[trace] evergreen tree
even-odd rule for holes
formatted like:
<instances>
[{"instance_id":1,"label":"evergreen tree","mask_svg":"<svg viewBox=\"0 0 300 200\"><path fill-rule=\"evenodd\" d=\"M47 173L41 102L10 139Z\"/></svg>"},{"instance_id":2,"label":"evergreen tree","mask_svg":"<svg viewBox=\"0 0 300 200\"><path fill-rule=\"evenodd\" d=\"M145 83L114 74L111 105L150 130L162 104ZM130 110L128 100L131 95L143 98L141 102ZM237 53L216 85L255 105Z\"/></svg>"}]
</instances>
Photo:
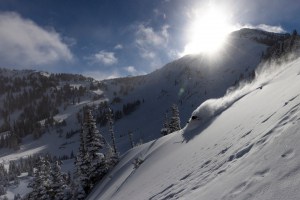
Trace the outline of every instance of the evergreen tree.
<instances>
[{"instance_id":1,"label":"evergreen tree","mask_svg":"<svg viewBox=\"0 0 300 200\"><path fill-rule=\"evenodd\" d=\"M111 136L112 145L113 151L116 155L117 153L116 143L115 140L115 136L113 128L113 113L111 109L109 107L107 115L107 119L109 124L109 132Z\"/></svg>"},{"instance_id":2,"label":"evergreen tree","mask_svg":"<svg viewBox=\"0 0 300 200\"><path fill-rule=\"evenodd\" d=\"M85 117L83 127L83 132L85 136L86 134L86 149L88 153L89 163L90 166L88 170L89 172L89 187L92 188L94 183L102 178L107 171L106 167L105 166L105 160L104 155L99 151L103 149L104 145L104 140L98 129L97 129L95 120L92 115L91 110L87 110L86 114L85 112Z\"/></svg>"},{"instance_id":3,"label":"evergreen tree","mask_svg":"<svg viewBox=\"0 0 300 200\"><path fill-rule=\"evenodd\" d=\"M6 169L5 168L3 163L1 163L0 166L0 196L3 195L7 194L6 193L6 186L7 186L9 181L8 180L8 173Z\"/></svg>"},{"instance_id":4,"label":"evergreen tree","mask_svg":"<svg viewBox=\"0 0 300 200\"><path fill-rule=\"evenodd\" d=\"M107 169L110 169L114 167L117 163L119 159L118 156L117 147L116 149L115 135L113 127L113 113L111 109L109 107L107 115L107 119L109 126L109 131L111 138L112 143L112 147L108 144L107 143L107 148L106 161Z\"/></svg>"},{"instance_id":5,"label":"evergreen tree","mask_svg":"<svg viewBox=\"0 0 300 200\"><path fill-rule=\"evenodd\" d=\"M88 181L89 183L88 176L88 170L90 167L89 165L88 154L86 150L85 144L85 140L83 131L81 131L80 134L80 143L79 150L75 159L76 173L75 171L76 183L76 188L80 188L82 190L80 195L85 197L85 191L88 191Z\"/></svg>"},{"instance_id":6,"label":"evergreen tree","mask_svg":"<svg viewBox=\"0 0 300 200\"><path fill-rule=\"evenodd\" d=\"M86 194L90 191L96 182L98 181L107 173L108 169L106 162L105 156L100 152L104 147L104 139L100 133L96 126L95 120L92 115L91 110L86 110L84 117L84 123L83 121L82 131L80 135L80 145L78 154L77 154L75 163L76 165L76 172L75 177L77 177L76 186L76 197L84 198Z\"/></svg>"},{"instance_id":7,"label":"evergreen tree","mask_svg":"<svg viewBox=\"0 0 300 200\"><path fill-rule=\"evenodd\" d=\"M22 199L20 195L21 194L17 194L15 195L14 196L14 200L21 200Z\"/></svg>"},{"instance_id":8,"label":"evergreen tree","mask_svg":"<svg viewBox=\"0 0 300 200\"><path fill-rule=\"evenodd\" d=\"M12 181L17 179L17 176L21 175L21 174L20 170L15 161L10 161L9 164L9 168L8 173L9 171L8 175L9 177L9 181Z\"/></svg>"},{"instance_id":9,"label":"evergreen tree","mask_svg":"<svg viewBox=\"0 0 300 200\"><path fill-rule=\"evenodd\" d=\"M0 165L0 189L1 187L0 191L0 195L1 195L5 194L6 190L5 192L5 187L7 186L9 182L9 178L8 173L2 162Z\"/></svg>"},{"instance_id":10,"label":"evergreen tree","mask_svg":"<svg viewBox=\"0 0 300 200\"><path fill-rule=\"evenodd\" d=\"M50 188L49 190L51 191L50 196L51 199L56 200L60 200L69 199L71 198L70 189L62 175L60 166L58 161L57 161L53 164L51 172L51 183Z\"/></svg>"},{"instance_id":11,"label":"evergreen tree","mask_svg":"<svg viewBox=\"0 0 300 200\"><path fill-rule=\"evenodd\" d=\"M169 124L167 113L165 113L165 117L163 125L163 128L161 130L161 134L164 136L169 134L170 133L170 129Z\"/></svg>"},{"instance_id":12,"label":"evergreen tree","mask_svg":"<svg viewBox=\"0 0 300 200\"><path fill-rule=\"evenodd\" d=\"M77 183L79 182L75 183L73 187L74 188L73 192L74 191L73 197L75 197L72 199L80 200L84 200L86 196L86 194L81 184L79 184Z\"/></svg>"},{"instance_id":13,"label":"evergreen tree","mask_svg":"<svg viewBox=\"0 0 300 200\"><path fill-rule=\"evenodd\" d=\"M117 155L114 151L113 148L108 145L107 145L106 158L105 162L107 171L110 169L111 169L118 163L119 159Z\"/></svg>"},{"instance_id":14,"label":"evergreen tree","mask_svg":"<svg viewBox=\"0 0 300 200\"><path fill-rule=\"evenodd\" d=\"M129 143L130 141L131 148L135 147L134 146L133 137L132 131L128 131Z\"/></svg>"},{"instance_id":15,"label":"evergreen tree","mask_svg":"<svg viewBox=\"0 0 300 200\"><path fill-rule=\"evenodd\" d=\"M50 165L48 161L47 161L42 157L40 157L37 163L36 168L34 174L34 179L29 183L28 187L32 188L32 191L28 194L26 199L31 200L37 200L35 199L43 200L47 200L51 199L49 193L51 193L50 188L51 181L50 180Z\"/></svg>"},{"instance_id":16,"label":"evergreen tree","mask_svg":"<svg viewBox=\"0 0 300 200\"><path fill-rule=\"evenodd\" d=\"M0 196L7 194L6 193L6 187L4 185L0 184Z\"/></svg>"},{"instance_id":17,"label":"evergreen tree","mask_svg":"<svg viewBox=\"0 0 300 200\"><path fill-rule=\"evenodd\" d=\"M297 36L298 34L296 29L294 29L292 33L292 36Z\"/></svg>"},{"instance_id":18,"label":"evergreen tree","mask_svg":"<svg viewBox=\"0 0 300 200\"><path fill-rule=\"evenodd\" d=\"M172 116L170 120L169 126L170 132L171 133L175 131L177 131L181 129L180 122L179 110L176 104L173 104L171 108Z\"/></svg>"}]
</instances>

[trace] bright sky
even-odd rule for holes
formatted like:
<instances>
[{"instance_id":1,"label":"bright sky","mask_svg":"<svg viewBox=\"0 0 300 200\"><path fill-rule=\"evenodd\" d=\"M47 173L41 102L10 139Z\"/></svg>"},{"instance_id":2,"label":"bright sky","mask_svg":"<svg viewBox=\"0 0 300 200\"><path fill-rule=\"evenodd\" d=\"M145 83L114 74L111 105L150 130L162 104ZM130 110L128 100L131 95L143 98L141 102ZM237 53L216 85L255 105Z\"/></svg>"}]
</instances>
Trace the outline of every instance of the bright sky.
<instances>
[{"instance_id":1,"label":"bright sky","mask_svg":"<svg viewBox=\"0 0 300 200\"><path fill-rule=\"evenodd\" d=\"M0 67L23 69L31 68L53 72L81 73L99 79L148 73L183 55L191 53L198 53L202 51L215 51L209 45L212 41L217 41L215 49L222 43L225 33L237 27L254 27L278 32L285 31L290 32L294 29L300 29L300 5L299 0L238 0L221 0L215 1L201 0L91 0L0 0ZM217 40L213 40L215 36Z\"/></svg>"}]
</instances>

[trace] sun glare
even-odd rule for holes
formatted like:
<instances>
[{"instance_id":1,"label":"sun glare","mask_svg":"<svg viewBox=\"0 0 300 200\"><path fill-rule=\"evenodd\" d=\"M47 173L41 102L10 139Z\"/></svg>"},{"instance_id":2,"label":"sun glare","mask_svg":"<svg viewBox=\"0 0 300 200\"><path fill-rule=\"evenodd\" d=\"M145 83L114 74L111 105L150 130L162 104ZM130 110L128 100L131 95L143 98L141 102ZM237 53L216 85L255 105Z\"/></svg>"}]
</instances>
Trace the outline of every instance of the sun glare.
<instances>
[{"instance_id":1,"label":"sun glare","mask_svg":"<svg viewBox=\"0 0 300 200\"><path fill-rule=\"evenodd\" d=\"M208 10L203 13L203 12L196 14L194 21L191 24L188 33L188 39L189 41L184 50L183 55L191 54L204 53L213 53L220 49L224 44L228 35L233 29L233 28L228 21L225 11L224 11L212 6L210 6Z\"/></svg>"}]
</instances>

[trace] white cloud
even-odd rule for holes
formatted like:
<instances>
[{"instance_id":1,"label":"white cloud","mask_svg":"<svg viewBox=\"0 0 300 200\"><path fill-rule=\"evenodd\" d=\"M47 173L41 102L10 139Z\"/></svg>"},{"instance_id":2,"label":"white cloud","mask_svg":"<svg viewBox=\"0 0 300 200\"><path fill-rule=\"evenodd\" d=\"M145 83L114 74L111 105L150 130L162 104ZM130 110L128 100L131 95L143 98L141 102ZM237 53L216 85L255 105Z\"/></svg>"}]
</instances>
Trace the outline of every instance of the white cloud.
<instances>
[{"instance_id":1,"label":"white cloud","mask_svg":"<svg viewBox=\"0 0 300 200\"><path fill-rule=\"evenodd\" d=\"M97 53L86 58L89 62L89 63L93 65L96 64L112 65L118 63L118 58L115 57L115 53L114 52L110 52L103 50L102 50Z\"/></svg>"},{"instance_id":2,"label":"white cloud","mask_svg":"<svg viewBox=\"0 0 300 200\"><path fill-rule=\"evenodd\" d=\"M243 28L247 28L258 29L270 32L279 33L285 33L286 31L280 26L274 26L263 24L255 25L247 24L243 26L240 27Z\"/></svg>"},{"instance_id":3,"label":"white cloud","mask_svg":"<svg viewBox=\"0 0 300 200\"><path fill-rule=\"evenodd\" d=\"M138 73L138 72L134 66L126 66L128 67L124 67L125 72L126 71L131 75L137 75Z\"/></svg>"},{"instance_id":4,"label":"white cloud","mask_svg":"<svg viewBox=\"0 0 300 200\"><path fill-rule=\"evenodd\" d=\"M123 49L123 45L122 44L118 44L113 48L116 49Z\"/></svg>"},{"instance_id":5,"label":"white cloud","mask_svg":"<svg viewBox=\"0 0 300 200\"><path fill-rule=\"evenodd\" d=\"M155 59L157 55L156 54L155 52L150 49L141 49L140 52L141 57L143 57L143 58L151 60L151 59Z\"/></svg>"},{"instance_id":6,"label":"white cloud","mask_svg":"<svg viewBox=\"0 0 300 200\"><path fill-rule=\"evenodd\" d=\"M135 41L138 46L144 48L148 46L153 46L155 47L160 46L164 46L168 43L169 35L168 33L169 25L164 25L161 29L160 31L155 32L152 27L146 27L145 25L141 24L140 24L137 29L136 36L136 41Z\"/></svg>"},{"instance_id":7,"label":"white cloud","mask_svg":"<svg viewBox=\"0 0 300 200\"><path fill-rule=\"evenodd\" d=\"M15 67L19 67L31 65L47 65L52 64L59 61L65 61L69 62L73 60L73 56L67 45L63 42L61 36L56 32L54 30L48 31L42 28L32 21L31 20L22 18L20 15L14 12L0 12L0 65L12 65Z\"/></svg>"},{"instance_id":8,"label":"white cloud","mask_svg":"<svg viewBox=\"0 0 300 200\"><path fill-rule=\"evenodd\" d=\"M157 63L158 60L160 60L159 55L156 53L159 52L163 49L167 48L168 43L169 39L169 34L168 30L170 25L166 25L162 26L160 30L156 31L151 27L149 26L145 26L144 24L140 24L137 28L136 35L135 43L139 50L139 53L141 57L151 61ZM153 66L157 64L151 63L150 62L150 66Z\"/></svg>"}]
</instances>

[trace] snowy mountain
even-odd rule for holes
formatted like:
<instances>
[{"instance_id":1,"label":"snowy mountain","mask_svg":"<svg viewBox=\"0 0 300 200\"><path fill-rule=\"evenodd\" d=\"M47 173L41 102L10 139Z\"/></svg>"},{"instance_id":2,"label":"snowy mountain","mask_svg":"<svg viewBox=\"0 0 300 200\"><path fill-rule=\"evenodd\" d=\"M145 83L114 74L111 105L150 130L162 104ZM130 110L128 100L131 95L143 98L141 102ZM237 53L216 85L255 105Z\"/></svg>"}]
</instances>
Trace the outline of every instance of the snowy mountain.
<instances>
[{"instance_id":1,"label":"snowy mountain","mask_svg":"<svg viewBox=\"0 0 300 200\"><path fill-rule=\"evenodd\" d=\"M167 64L162 68L144 76L132 78L124 78L105 81L108 88L116 87L115 91L119 91L116 96L120 97L123 102L129 102L135 99L143 99L144 102L137 111L116 123L116 132L124 132L133 131L135 141L143 140L148 141L160 137L160 130L162 126L165 113L170 114L170 108L173 103L178 104L181 118L182 126L184 126L193 110L206 99L219 97L224 95L229 87L233 86L243 79L252 79L254 70L261 60L262 54L269 46L260 42L256 41L251 38L241 36L234 33L230 37L226 46L223 51L219 52L217 56L197 55L189 55ZM128 142L120 140L118 144L122 151L128 149ZM128 88L128 94L122 95L122 88ZM259 35L261 32L259 31L255 34ZM250 32L257 32L252 30Z\"/></svg>"},{"instance_id":2,"label":"snowy mountain","mask_svg":"<svg viewBox=\"0 0 300 200\"><path fill-rule=\"evenodd\" d=\"M199 148L200 143L195 143L199 133L212 125L218 118L227 112L239 102L261 90L256 88L270 84L264 80L272 81L273 76L269 76L263 80L257 76L260 72L257 68L261 62L267 62L271 58L276 59L298 49L299 36L292 36L285 34L275 34L257 30L243 29L231 34L225 47L217 55L211 56L202 54L196 55L189 55L174 61L147 75L106 80L100 82L80 75L62 74L54 74L29 70L18 70L0 69L0 146L0 161L7 167L11 161L39 154L48 154L61 158L64 162L61 169L65 172L73 172L74 164L73 156L78 151L79 139L83 114L82 109L87 106L91 108L95 117L98 128L107 142L111 144L106 117L108 107L112 108L114 113L116 140L117 149L123 157L119 165L109 177L114 177L115 185L107 178L103 183L110 182L100 186L90 198L108 199L117 191L113 190L127 178L131 180L129 185L140 183L132 181L128 175L132 173L138 173L141 167L149 168L144 165L150 155L154 168L146 172L151 174L155 168L166 172L170 168L159 168L168 161L171 167L172 162L176 167L179 162L183 162L181 156L186 157L189 165L182 165L181 170L198 167L188 157L184 149L191 149L194 153L193 146L189 147L190 142ZM177 104L180 112L181 126L185 126L191 115L202 120L202 126L193 121L179 133L175 133L162 138L160 131L163 126L165 114L171 117L171 104ZM17 187L10 187L8 191L9 197L13 199L13 194L19 193L23 195L29 191L26 187L29 178L23 174L21 184ZM162 194L174 189L176 176L169 173L169 178L150 193L158 194L158 189L166 185L166 190L161 193L165 198L172 198ZM156 152L169 157L168 148L175 153L170 154L174 162L169 159L165 161L157 155L151 154ZM239 88L237 93L230 93L235 101L229 100L226 96L220 100L207 100L221 97ZM126 152L131 146L129 134L135 145L155 140ZM217 147L226 149L225 143L217 143L221 138L214 136ZM138 170L132 170L132 159L138 163L142 163ZM145 197L142 191L138 199L149 199L149 193L145 191ZM230 148L229 141L235 138L228 138L228 153L239 147ZM183 150L175 160L177 148ZM172 171L184 176L183 171ZM243 84L252 82L243 88L239 89ZM230 117L243 115L237 112ZM210 140L201 142L211 145ZM238 129L229 134L238 134ZM119 188L126 193L130 190ZM253 118L257 117L257 113L253 113ZM218 161L209 161L207 165ZM159 195L151 199L160 199ZM197 158L200 166L201 158ZM110 188L104 193L100 191ZM139 177L134 174L135 180ZM116 194L116 200L120 197ZM254 78L259 81L253 82Z\"/></svg>"},{"instance_id":3,"label":"snowy mountain","mask_svg":"<svg viewBox=\"0 0 300 200\"><path fill-rule=\"evenodd\" d=\"M190 123L181 130L128 151L116 167L94 190L87 199L115 200L122 199L152 200L173 199L221 199L225 200L242 199L298 199L300 194L298 189L300 185L299 160L300 149L298 143L299 139L300 121L300 58L291 62L278 65L274 64L261 66L254 81L246 83L223 97L206 101L199 106L191 115ZM140 165L134 165L135 161L139 161Z\"/></svg>"}]
</instances>

